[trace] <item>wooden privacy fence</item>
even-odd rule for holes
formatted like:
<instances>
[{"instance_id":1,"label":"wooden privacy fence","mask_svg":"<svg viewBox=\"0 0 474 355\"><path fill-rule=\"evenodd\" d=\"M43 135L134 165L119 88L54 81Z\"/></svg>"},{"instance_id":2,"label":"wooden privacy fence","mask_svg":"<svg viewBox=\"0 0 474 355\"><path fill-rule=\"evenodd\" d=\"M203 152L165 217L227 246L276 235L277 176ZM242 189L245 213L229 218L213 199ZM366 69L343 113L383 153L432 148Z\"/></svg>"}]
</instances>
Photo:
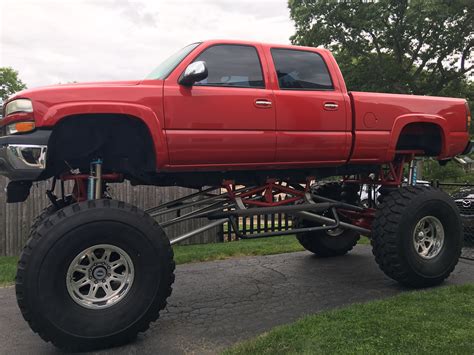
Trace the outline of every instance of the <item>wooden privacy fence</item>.
<instances>
[{"instance_id":1,"label":"wooden privacy fence","mask_svg":"<svg viewBox=\"0 0 474 355\"><path fill-rule=\"evenodd\" d=\"M30 196L27 201L23 203L7 204L5 191L7 184L7 178L0 177L0 256L11 256L18 255L26 242L31 224L35 218L50 202L45 193L50 186L50 181L34 183ZM109 185L112 198L130 203L144 210L195 192L195 190L185 188L175 187L133 186L127 183L113 184ZM240 232L245 233L285 230L291 228L291 218L282 213L276 214L239 217L238 222ZM238 239L227 222L223 225L209 230L182 242L179 244L186 244L209 243L230 241ZM165 228L167 235L171 239L209 223L208 219L188 220ZM157 218L158 222L171 219L180 214L185 214L191 210L183 209Z\"/></svg>"},{"instance_id":2,"label":"wooden privacy fence","mask_svg":"<svg viewBox=\"0 0 474 355\"><path fill-rule=\"evenodd\" d=\"M7 178L0 177L0 256L13 256L19 254L26 241L31 223L41 210L50 204L45 192L50 186L50 182L38 182L33 185L30 196L27 201L23 203L7 204L5 191L7 184ZM127 202L137 206L142 209L147 209L196 191L190 189L175 187L132 186L127 182L119 184L110 184L110 192L113 198ZM201 220L191 220L168 227L165 231L170 239L208 223L206 219ZM180 243L184 244L217 242L223 239L221 229L217 227ZM171 213L156 220L160 221L176 217L176 213ZM185 213L186 209L180 212Z\"/></svg>"}]
</instances>

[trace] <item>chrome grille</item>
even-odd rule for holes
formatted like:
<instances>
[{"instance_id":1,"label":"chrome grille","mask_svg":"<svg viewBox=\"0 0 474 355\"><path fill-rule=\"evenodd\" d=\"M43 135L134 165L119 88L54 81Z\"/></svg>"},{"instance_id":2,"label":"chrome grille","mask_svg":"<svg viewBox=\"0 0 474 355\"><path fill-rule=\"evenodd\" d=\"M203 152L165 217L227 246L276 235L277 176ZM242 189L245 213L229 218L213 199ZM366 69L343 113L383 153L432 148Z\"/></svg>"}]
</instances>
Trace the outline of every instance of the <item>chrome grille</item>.
<instances>
[{"instance_id":1,"label":"chrome grille","mask_svg":"<svg viewBox=\"0 0 474 355\"><path fill-rule=\"evenodd\" d=\"M465 199L461 200L457 200L455 201L458 208L459 208L461 216L462 215L467 215L469 216L474 215L474 200L468 199Z\"/></svg>"}]
</instances>

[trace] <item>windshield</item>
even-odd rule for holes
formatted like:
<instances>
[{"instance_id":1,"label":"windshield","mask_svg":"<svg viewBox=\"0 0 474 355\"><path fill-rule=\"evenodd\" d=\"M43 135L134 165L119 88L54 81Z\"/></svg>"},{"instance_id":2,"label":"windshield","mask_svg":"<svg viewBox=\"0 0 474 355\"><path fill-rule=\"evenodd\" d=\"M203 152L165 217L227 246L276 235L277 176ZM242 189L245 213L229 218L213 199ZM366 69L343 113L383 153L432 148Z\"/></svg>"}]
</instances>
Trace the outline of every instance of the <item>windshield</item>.
<instances>
[{"instance_id":1,"label":"windshield","mask_svg":"<svg viewBox=\"0 0 474 355\"><path fill-rule=\"evenodd\" d=\"M184 58L201 43L193 43L183 48L174 54L164 61L153 70L145 79L154 80L160 80L165 79Z\"/></svg>"}]
</instances>

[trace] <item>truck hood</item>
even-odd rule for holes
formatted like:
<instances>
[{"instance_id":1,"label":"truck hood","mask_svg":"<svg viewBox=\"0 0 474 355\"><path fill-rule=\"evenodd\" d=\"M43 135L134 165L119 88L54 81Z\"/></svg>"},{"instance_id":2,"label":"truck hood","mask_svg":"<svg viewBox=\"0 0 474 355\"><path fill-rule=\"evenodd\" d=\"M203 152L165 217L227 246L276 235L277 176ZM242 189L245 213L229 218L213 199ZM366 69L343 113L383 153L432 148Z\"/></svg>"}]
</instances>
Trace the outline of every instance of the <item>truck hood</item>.
<instances>
[{"instance_id":1,"label":"truck hood","mask_svg":"<svg viewBox=\"0 0 474 355\"><path fill-rule=\"evenodd\" d=\"M61 84L51 85L23 90L16 93L7 99L5 102L6 103L14 99L21 98L27 98L32 99L39 94L57 91L60 90L66 90L70 89L88 87L93 89L97 89L99 87L107 87L116 86L120 87L127 86L134 86L139 84L142 80L129 80L127 81L112 81L94 82L72 83Z\"/></svg>"},{"instance_id":2,"label":"truck hood","mask_svg":"<svg viewBox=\"0 0 474 355\"><path fill-rule=\"evenodd\" d=\"M141 85L142 81L138 80L132 81L115 81L83 83L62 84L29 89L17 93L6 102L19 98L23 98L31 100L33 104L33 112L37 127L53 123L45 122L46 118L56 117L60 108L63 107L81 106L81 113L90 113L90 106L102 104L110 104L114 105L117 112L123 111L119 106L128 104L139 105L150 108L155 112L159 112L162 108L161 101L163 82L162 80L147 81L145 85ZM1 126L7 124L15 117L7 117L1 122Z\"/></svg>"}]
</instances>

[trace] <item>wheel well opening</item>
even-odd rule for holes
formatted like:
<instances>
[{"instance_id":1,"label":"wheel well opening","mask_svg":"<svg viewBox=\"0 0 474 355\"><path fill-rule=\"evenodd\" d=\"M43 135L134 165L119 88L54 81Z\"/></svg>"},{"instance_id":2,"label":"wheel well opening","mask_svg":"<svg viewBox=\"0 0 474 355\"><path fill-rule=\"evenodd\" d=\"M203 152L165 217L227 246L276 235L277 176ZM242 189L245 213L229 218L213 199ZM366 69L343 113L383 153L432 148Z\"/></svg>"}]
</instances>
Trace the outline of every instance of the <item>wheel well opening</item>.
<instances>
[{"instance_id":1,"label":"wheel well opening","mask_svg":"<svg viewBox=\"0 0 474 355\"><path fill-rule=\"evenodd\" d=\"M55 125L48 144L47 165L47 175L55 176L71 169L78 169L82 172L88 172L90 163L93 159L102 158L104 171L122 173L129 179L140 179L148 172L156 171L156 160L153 141L147 126L137 117L119 114L85 114L65 117Z\"/></svg>"},{"instance_id":2,"label":"wheel well opening","mask_svg":"<svg viewBox=\"0 0 474 355\"><path fill-rule=\"evenodd\" d=\"M423 150L427 156L436 156L440 154L442 149L443 137L441 128L437 125L432 123L412 123L405 126L402 130L398 139L396 149L399 150Z\"/></svg>"}]
</instances>

